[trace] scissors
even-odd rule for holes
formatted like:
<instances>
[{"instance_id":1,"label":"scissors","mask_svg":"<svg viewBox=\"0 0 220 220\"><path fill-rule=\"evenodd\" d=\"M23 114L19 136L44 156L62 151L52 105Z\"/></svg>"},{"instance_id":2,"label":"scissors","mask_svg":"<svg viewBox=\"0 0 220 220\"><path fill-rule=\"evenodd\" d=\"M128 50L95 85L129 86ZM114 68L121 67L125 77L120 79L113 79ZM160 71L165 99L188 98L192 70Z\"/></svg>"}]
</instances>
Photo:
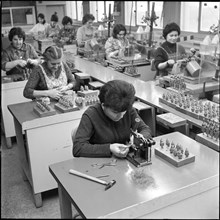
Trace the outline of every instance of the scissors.
<instances>
[{"instance_id":1,"label":"scissors","mask_svg":"<svg viewBox=\"0 0 220 220\"><path fill-rule=\"evenodd\" d=\"M106 166L116 166L117 159L112 159L114 160L109 161L111 162L99 164L98 163L90 165L93 167L99 166L99 170L100 169Z\"/></svg>"}]
</instances>

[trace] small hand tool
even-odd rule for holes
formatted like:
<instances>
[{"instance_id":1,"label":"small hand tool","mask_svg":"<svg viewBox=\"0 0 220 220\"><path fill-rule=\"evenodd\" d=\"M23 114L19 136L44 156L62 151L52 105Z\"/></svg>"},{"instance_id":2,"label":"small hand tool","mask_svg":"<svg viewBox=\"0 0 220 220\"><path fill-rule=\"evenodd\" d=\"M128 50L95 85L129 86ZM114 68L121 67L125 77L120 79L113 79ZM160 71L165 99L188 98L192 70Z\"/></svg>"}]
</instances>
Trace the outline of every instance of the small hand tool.
<instances>
[{"instance_id":1,"label":"small hand tool","mask_svg":"<svg viewBox=\"0 0 220 220\"><path fill-rule=\"evenodd\" d=\"M99 169L103 168L105 166L116 166L116 164L117 160L115 159L113 159L113 160L107 163L97 164L92 164L93 167L98 166L100 166Z\"/></svg>"},{"instance_id":2,"label":"small hand tool","mask_svg":"<svg viewBox=\"0 0 220 220\"><path fill-rule=\"evenodd\" d=\"M80 172L72 169L70 169L69 172L71 174L81 177L85 178L89 180L91 180L95 182L97 182L106 186L105 189L106 190L107 190L113 186L116 182L115 180L111 180L110 182L107 182L103 180L91 176Z\"/></svg>"}]
</instances>

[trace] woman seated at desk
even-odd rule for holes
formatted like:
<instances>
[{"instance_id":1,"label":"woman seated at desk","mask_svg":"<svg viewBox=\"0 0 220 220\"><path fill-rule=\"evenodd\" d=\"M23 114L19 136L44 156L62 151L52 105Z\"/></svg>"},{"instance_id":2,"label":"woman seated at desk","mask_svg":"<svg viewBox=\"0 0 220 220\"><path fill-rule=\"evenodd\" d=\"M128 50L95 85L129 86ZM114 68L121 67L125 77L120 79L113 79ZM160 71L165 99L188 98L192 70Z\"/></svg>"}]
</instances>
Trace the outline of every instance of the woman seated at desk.
<instances>
[{"instance_id":1,"label":"woman seated at desk","mask_svg":"<svg viewBox=\"0 0 220 220\"><path fill-rule=\"evenodd\" d=\"M101 87L99 95L100 103L90 106L83 114L78 128L75 137L73 137L73 157L111 157L113 153L115 156L125 158L129 150L129 146L127 144L130 140L131 128L135 131L137 131L146 138L151 138L151 130L143 121L139 116L136 110L132 106L135 99L135 89L133 85L125 81L119 80L113 80L108 82L103 86Z\"/></svg>"},{"instance_id":2,"label":"woman seated at desk","mask_svg":"<svg viewBox=\"0 0 220 220\"><path fill-rule=\"evenodd\" d=\"M172 71L173 66L177 60L178 60L182 59L186 57L186 52L183 46L177 44L177 41L180 35L180 28L176 23L172 22L172 23L167 24L163 30L163 36L166 41L160 46L159 46L155 52L154 64L157 72L156 76L165 76ZM184 61L182 64L184 65Z\"/></svg>"},{"instance_id":3,"label":"woman seated at desk","mask_svg":"<svg viewBox=\"0 0 220 220\"><path fill-rule=\"evenodd\" d=\"M24 89L23 94L25 98L34 99L36 98L47 97L58 100L67 90L71 90L76 85L76 81L67 64L62 61L63 55L63 49L56 46L50 46L44 51L43 56L45 61L40 65L33 69L33 71L30 76L28 80Z\"/></svg>"},{"instance_id":4,"label":"woman seated at desk","mask_svg":"<svg viewBox=\"0 0 220 220\"><path fill-rule=\"evenodd\" d=\"M2 68L5 72L6 70L6 75L20 74L22 75L26 72L26 68L30 68L39 64L40 62L40 58L39 58L37 53L32 45L24 42L25 40L25 32L19 27L13 27L10 31L8 37L11 42L11 43L6 49L2 51Z\"/></svg>"},{"instance_id":5,"label":"woman seated at desk","mask_svg":"<svg viewBox=\"0 0 220 220\"><path fill-rule=\"evenodd\" d=\"M57 12L55 12L51 17L51 21L48 27L47 32L47 37L50 37L54 39L55 40L57 39L59 32L61 29L60 25L58 23L58 19Z\"/></svg>"},{"instance_id":6,"label":"woman seated at desk","mask_svg":"<svg viewBox=\"0 0 220 220\"><path fill-rule=\"evenodd\" d=\"M59 40L62 45L67 44L65 45L72 44L75 42L76 34L76 33L75 29L72 24L73 23L71 18L67 16L64 16L62 20L63 29L62 27L58 35L58 38Z\"/></svg>"},{"instance_id":7,"label":"woman seated at desk","mask_svg":"<svg viewBox=\"0 0 220 220\"><path fill-rule=\"evenodd\" d=\"M113 29L112 33L112 37L111 37L106 41L105 46L106 57L107 59L113 57L119 57L124 56L124 54L125 48L129 46L129 42L127 38L126 37L127 31L124 25L120 24L116 24Z\"/></svg>"},{"instance_id":8,"label":"woman seated at desk","mask_svg":"<svg viewBox=\"0 0 220 220\"><path fill-rule=\"evenodd\" d=\"M41 39L42 39L46 38L47 32L47 30L49 26L50 25L46 22L44 14L40 13L39 12L37 19L38 19L38 23L28 32L32 34L36 40Z\"/></svg>"},{"instance_id":9,"label":"woman seated at desk","mask_svg":"<svg viewBox=\"0 0 220 220\"><path fill-rule=\"evenodd\" d=\"M85 14L83 17L82 22L83 26L79 28L78 27L76 39L77 40L77 44L79 47L83 47L85 46L85 42L92 39L95 35L96 31L96 29L92 26L95 19L95 17L91 14Z\"/></svg>"}]
</instances>

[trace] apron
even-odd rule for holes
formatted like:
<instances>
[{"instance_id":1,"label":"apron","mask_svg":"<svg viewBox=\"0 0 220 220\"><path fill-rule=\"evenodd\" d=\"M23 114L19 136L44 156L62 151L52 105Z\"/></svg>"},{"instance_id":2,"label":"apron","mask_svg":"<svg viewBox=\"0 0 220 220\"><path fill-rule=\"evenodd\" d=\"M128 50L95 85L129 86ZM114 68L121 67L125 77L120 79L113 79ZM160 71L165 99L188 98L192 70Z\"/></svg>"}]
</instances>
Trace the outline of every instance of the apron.
<instances>
[{"instance_id":1,"label":"apron","mask_svg":"<svg viewBox=\"0 0 220 220\"><path fill-rule=\"evenodd\" d=\"M61 62L61 72L58 78L55 78L53 75L49 77L48 76L45 71L43 67L40 64L39 66L41 67L43 74L45 78L46 83L48 88L48 90L60 87L66 85L67 85L67 78L66 74L64 70L63 64Z\"/></svg>"},{"instance_id":2,"label":"apron","mask_svg":"<svg viewBox=\"0 0 220 220\"><path fill-rule=\"evenodd\" d=\"M169 59L173 59L176 63L176 61L182 58L182 55L178 53L178 55L175 51L175 53L168 53L163 47L159 47L165 51L168 57L168 61ZM157 74L157 75L161 76L165 76L172 72L173 67L167 67L163 70L159 70Z\"/></svg>"}]
</instances>

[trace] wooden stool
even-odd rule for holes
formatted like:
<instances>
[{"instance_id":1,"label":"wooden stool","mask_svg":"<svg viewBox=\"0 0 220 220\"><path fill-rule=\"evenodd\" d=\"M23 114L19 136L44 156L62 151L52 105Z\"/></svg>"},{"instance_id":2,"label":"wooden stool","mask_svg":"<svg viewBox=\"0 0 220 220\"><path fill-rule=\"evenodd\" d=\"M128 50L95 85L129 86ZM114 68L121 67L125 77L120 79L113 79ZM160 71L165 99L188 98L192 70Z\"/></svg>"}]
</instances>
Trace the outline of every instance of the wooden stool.
<instances>
[{"instance_id":1,"label":"wooden stool","mask_svg":"<svg viewBox=\"0 0 220 220\"><path fill-rule=\"evenodd\" d=\"M195 140L200 143L209 147L219 152L219 139L217 140L215 140L209 137L206 136L208 135L201 133L197 134L196 135Z\"/></svg>"},{"instance_id":2,"label":"wooden stool","mask_svg":"<svg viewBox=\"0 0 220 220\"><path fill-rule=\"evenodd\" d=\"M152 136L155 137L156 135L156 119L155 108L144 103L140 101L135 101L133 105L134 109L135 108L142 119L151 129L152 133ZM150 110L150 114L149 112Z\"/></svg>"},{"instance_id":3,"label":"wooden stool","mask_svg":"<svg viewBox=\"0 0 220 220\"><path fill-rule=\"evenodd\" d=\"M91 90L96 90L101 88L104 84L104 83L97 81L92 81L91 83L90 81L88 85Z\"/></svg>"},{"instance_id":4,"label":"wooden stool","mask_svg":"<svg viewBox=\"0 0 220 220\"><path fill-rule=\"evenodd\" d=\"M185 135L189 136L189 127L187 122L186 119L184 119L172 113L166 113L162 114L156 116L157 121L161 123L167 127L174 128L175 130L179 130L180 132L182 131L181 128L182 127L184 126L184 131Z\"/></svg>"}]
</instances>

